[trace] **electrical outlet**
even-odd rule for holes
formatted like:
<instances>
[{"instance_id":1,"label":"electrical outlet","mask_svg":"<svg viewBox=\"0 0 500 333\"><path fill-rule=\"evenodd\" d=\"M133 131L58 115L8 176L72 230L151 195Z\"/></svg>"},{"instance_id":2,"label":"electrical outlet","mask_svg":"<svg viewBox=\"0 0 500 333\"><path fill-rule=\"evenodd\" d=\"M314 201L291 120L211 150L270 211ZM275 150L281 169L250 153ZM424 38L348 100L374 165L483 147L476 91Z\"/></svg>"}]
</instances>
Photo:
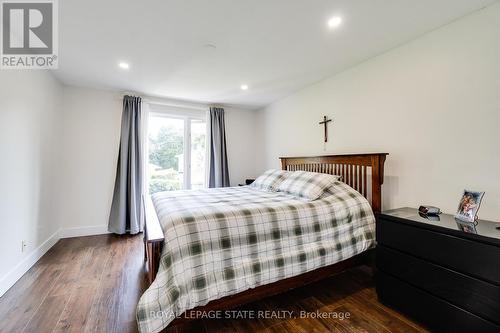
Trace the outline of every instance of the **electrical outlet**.
<instances>
[{"instance_id":1,"label":"electrical outlet","mask_svg":"<svg viewBox=\"0 0 500 333\"><path fill-rule=\"evenodd\" d=\"M22 241L21 252L25 252L23 251L25 250L27 246L27 242L23 240Z\"/></svg>"}]
</instances>

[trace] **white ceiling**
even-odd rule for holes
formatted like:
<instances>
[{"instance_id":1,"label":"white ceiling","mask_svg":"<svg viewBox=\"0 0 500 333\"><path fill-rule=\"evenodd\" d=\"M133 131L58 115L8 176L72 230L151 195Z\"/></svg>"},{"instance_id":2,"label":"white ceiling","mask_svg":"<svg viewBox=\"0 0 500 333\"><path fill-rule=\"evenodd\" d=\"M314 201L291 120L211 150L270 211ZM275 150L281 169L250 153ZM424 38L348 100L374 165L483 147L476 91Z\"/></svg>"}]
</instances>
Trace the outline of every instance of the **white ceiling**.
<instances>
[{"instance_id":1,"label":"white ceiling","mask_svg":"<svg viewBox=\"0 0 500 333\"><path fill-rule=\"evenodd\" d=\"M151 96L159 96L208 103L230 104L256 108L271 103L308 85L386 51L496 1L492 0L155 0L61 0L60 5L60 68L54 74L66 84L135 92ZM328 30L327 20L334 15L342 15L343 23L336 31ZM131 64L127 72L117 66L121 60ZM241 83L250 85L247 91L240 90ZM205 46L208 44L216 45L216 49Z\"/></svg>"}]
</instances>

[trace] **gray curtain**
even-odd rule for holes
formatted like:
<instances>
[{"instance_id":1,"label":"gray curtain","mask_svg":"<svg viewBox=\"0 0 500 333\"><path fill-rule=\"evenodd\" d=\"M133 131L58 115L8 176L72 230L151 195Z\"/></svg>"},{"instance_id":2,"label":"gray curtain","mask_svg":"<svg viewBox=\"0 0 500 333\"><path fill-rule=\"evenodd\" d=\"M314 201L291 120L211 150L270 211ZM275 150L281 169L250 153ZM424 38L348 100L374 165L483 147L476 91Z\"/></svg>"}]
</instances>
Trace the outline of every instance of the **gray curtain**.
<instances>
[{"instance_id":1,"label":"gray curtain","mask_svg":"<svg viewBox=\"0 0 500 333\"><path fill-rule=\"evenodd\" d=\"M142 123L141 106L141 97L124 96L123 103L123 110L121 128L121 135L119 153L113 198L108 225L108 231L118 234L123 234L127 233L134 234L138 233L142 231L141 210L141 198L143 182L142 157L141 127Z\"/></svg>"},{"instance_id":2,"label":"gray curtain","mask_svg":"<svg viewBox=\"0 0 500 333\"><path fill-rule=\"evenodd\" d=\"M224 108L211 107L209 111L209 124L210 128L209 139L209 169L208 184L210 188L219 187L226 187L230 186L229 177L227 152L226 149L225 124L224 117Z\"/></svg>"}]
</instances>

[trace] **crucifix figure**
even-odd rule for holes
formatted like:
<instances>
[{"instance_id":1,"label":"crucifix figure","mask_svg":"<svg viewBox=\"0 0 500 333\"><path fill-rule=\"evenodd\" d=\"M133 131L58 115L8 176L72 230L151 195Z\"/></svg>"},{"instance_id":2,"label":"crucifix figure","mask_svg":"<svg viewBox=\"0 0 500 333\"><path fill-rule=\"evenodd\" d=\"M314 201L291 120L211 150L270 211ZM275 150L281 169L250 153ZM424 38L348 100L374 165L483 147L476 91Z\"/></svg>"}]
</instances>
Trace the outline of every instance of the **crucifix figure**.
<instances>
[{"instance_id":1,"label":"crucifix figure","mask_svg":"<svg viewBox=\"0 0 500 333\"><path fill-rule=\"evenodd\" d=\"M324 116L323 121L319 122L320 125L324 125L324 141L325 143L328 142L328 134L327 127L328 123L332 121L332 119L328 119L327 116Z\"/></svg>"}]
</instances>

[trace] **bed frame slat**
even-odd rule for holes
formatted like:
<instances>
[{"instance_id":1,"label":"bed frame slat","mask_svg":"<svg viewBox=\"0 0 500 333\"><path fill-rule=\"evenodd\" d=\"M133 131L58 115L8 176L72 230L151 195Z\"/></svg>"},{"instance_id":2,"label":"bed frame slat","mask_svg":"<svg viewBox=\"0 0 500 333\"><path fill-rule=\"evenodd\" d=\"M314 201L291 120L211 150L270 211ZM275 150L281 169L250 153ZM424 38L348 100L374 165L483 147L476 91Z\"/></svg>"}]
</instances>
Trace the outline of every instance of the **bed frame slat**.
<instances>
[{"instance_id":1,"label":"bed frame slat","mask_svg":"<svg viewBox=\"0 0 500 333\"><path fill-rule=\"evenodd\" d=\"M334 155L310 157L281 157L282 169L292 171L308 171L325 173L338 175L342 177L342 181L355 189L359 192L366 198L371 200L371 204L373 211L377 213L381 211L381 187L383 183L385 158L389 154L383 153L374 153L372 154L362 154ZM368 174L370 174L371 188L368 190Z\"/></svg>"},{"instance_id":2,"label":"bed frame slat","mask_svg":"<svg viewBox=\"0 0 500 333\"><path fill-rule=\"evenodd\" d=\"M363 166L363 193L366 199L368 197L367 182L367 167L365 166Z\"/></svg>"}]
</instances>

